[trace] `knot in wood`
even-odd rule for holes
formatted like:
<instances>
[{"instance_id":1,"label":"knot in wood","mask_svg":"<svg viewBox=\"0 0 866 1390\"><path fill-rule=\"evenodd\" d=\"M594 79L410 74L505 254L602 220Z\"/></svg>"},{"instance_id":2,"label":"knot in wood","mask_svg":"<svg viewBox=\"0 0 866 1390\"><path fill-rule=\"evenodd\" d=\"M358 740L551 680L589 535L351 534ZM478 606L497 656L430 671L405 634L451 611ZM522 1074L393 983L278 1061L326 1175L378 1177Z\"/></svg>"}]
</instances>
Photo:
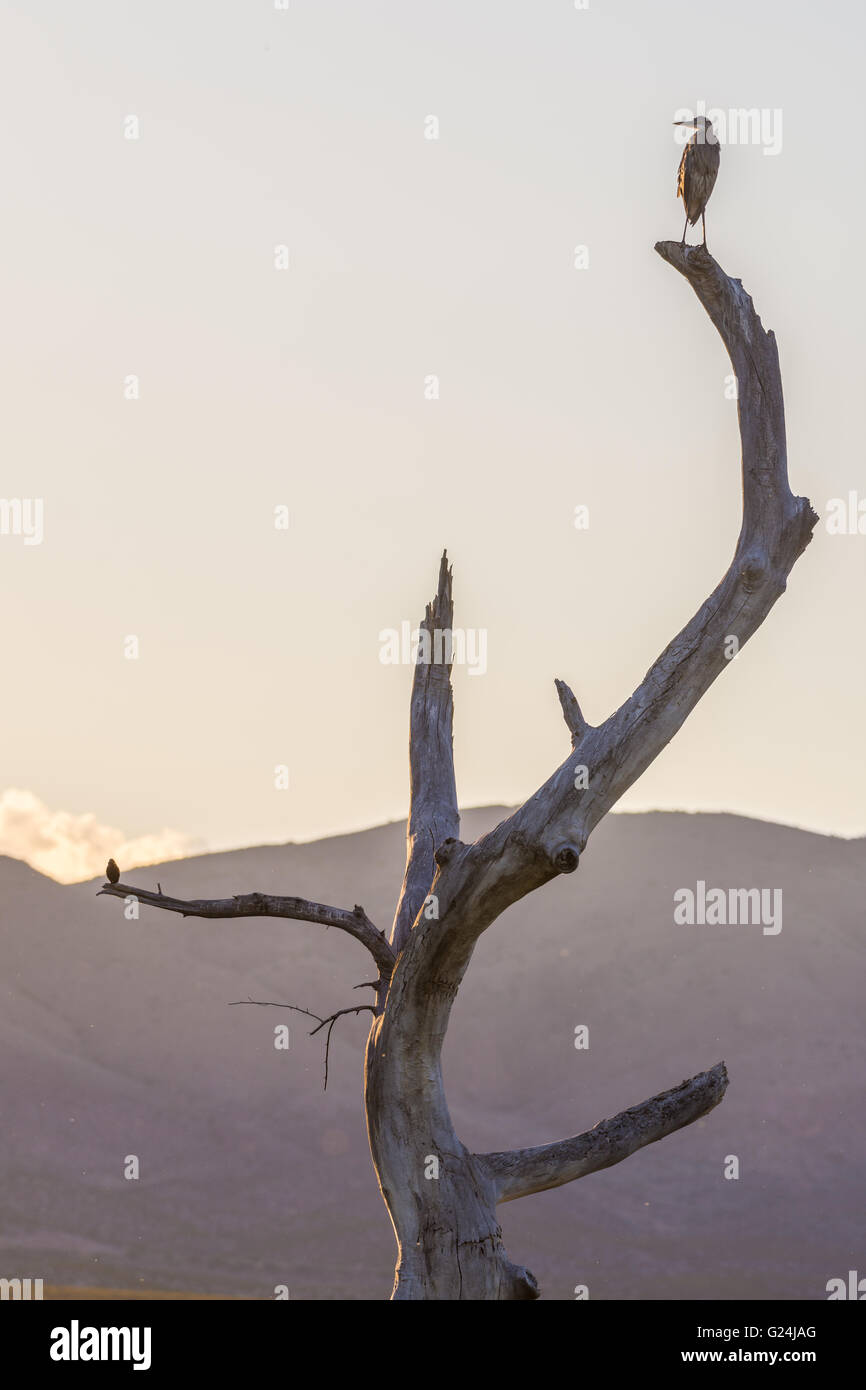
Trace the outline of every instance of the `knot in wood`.
<instances>
[{"instance_id":1,"label":"knot in wood","mask_svg":"<svg viewBox=\"0 0 866 1390\"><path fill-rule=\"evenodd\" d=\"M751 593L762 583L766 575L767 567L760 559L753 557L746 561L741 571L741 579L743 586L747 592Z\"/></svg>"},{"instance_id":2,"label":"knot in wood","mask_svg":"<svg viewBox=\"0 0 866 1390\"><path fill-rule=\"evenodd\" d=\"M579 850L574 844L564 844L555 851L552 857L553 867L560 873L571 873L577 869L579 861Z\"/></svg>"},{"instance_id":3,"label":"knot in wood","mask_svg":"<svg viewBox=\"0 0 866 1390\"><path fill-rule=\"evenodd\" d=\"M455 848L459 842L455 837L448 837L438 846L434 852L434 859L437 865L441 867L445 865L452 856Z\"/></svg>"}]
</instances>

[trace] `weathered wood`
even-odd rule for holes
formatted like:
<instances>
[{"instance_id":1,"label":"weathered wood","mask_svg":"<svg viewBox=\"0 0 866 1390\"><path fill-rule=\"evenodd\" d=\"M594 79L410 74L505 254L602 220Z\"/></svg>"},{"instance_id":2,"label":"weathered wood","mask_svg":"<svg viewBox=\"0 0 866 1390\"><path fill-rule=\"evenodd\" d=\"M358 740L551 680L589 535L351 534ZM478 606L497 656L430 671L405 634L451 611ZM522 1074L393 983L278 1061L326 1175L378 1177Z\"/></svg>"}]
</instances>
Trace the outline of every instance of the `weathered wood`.
<instances>
[{"instance_id":1,"label":"weathered wood","mask_svg":"<svg viewBox=\"0 0 866 1390\"><path fill-rule=\"evenodd\" d=\"M378 998L365 1057L365 1102L372 1158L399 1247L393 1299L518 1300L538 1297L535 1277L507 1256L495 1206L596 1172L691 1123L721 1102L728 1082L723 1063L570 1139L523 1150L477 1155L466 1150L453 1129L444 1091L441 1054L452 1006L479 936L507 907L557 875L575 871L592 830L672 738L728 661L730 638L745 643L784 591L789 572L808 543L817 518L806 499L794 497L788 485L782 388L775 339L765 331L739 281L730 279L706 250L668 242L655 248L690 284L725 343L736 374L742 455L743 519L732 562L716 589L654 663L635 692L598 727L588 725L569 686L556 682L573 747L570 756L514 814L471 846L460 842L452 747L451 653L415 665L410 712L411 793L406 868L389 944L359 907L352 913L299 899L252 894L228 900L186 902L123 885L106 884L101 891L186 915L211 917L284 916L339 927L366 945L379 967ZM422 624L429 633L451 631L453 611L450 570L443 554L437 592Z\"/></svg>"},{"instance_id":2,"label":"weathered wood","mask_svg":"<svg viewBox=\"0 0 866 1390\"><path fill-rule=\"evenodd\" d=\"M761 623L785 588L788 573L810 539L816 517L807 500L793 497L788 484L781 380L775 341L764 329L740 283L729 278L707 252L665 242L658 252L688 279L728 348L738 381L744 509L741 532L731 564L717 588L655 662L634 694L599 727L588 727L570 690L558 682L563 712L578 748L519 810L472 846L455 842L438 861L429 891L437 906L436 918L419 914L395 966L383 1015L373 1022L366 1056L366 1098L371 1151L400 1248L393 1298L507 1299L532 1296L533 1278L507 1258L495 1216L496 1202L583 1176L692 1121L721 1100L727 1077L719 1068L612 1121L593 1138L584 1136L516 1156L481 1157L469 1155L453 1131L444 1092L440 1057L452 1005L480 934L509 906L560 873L574 871L594 826L667 744L727 662L727 642L733 635L741 646ZM437 1158L441 1176L435 1182L426 1175L431 1158ZM587 768L586 784L575 772Z\"/></svg>"},{"instance_id":3,"label":"weathered wood","mask_svg":"<svg viewBox=\"0 0 866 1390\"><path fill-rule=\"evenodd\" d=\"M360 906L356 905L352 912L312 902L301 898L269 895L256 892L219 900L183 900L128 884L106 882L97 894L136 899L141 903L185 916L219 919L259 916L279 917L314 923L342 930L354 937L370 952L384 977L389 978L395 957L383 933L377 929Z\"/></svg>"},{"instance_id":4,"label":"weathered wood","mask_svg":"<svg viewBox=\"0 0 866 1390\"><path fill-rule=\"evenodd\" d=\"M528 1149L478 1155L478 1160L494 1181L497 1201L505 1202L567 1183L616 1164L638 1150L667 1136L699 1119L720 1103L727 1089L728 1079L724 1062L675 1087L596 1125L593 1129L571 1138Z\"/></svg>"},{"instance_id":5,"label":"weathered wood","mask_svg":"<svg viewBox=\"0 0 866 1390\"><path fill-rule=\"evenodd\" d=\"M593 828L669 742L708 688L728 665L728 642L733 636L742 648L784 591L789 572L808 543L817 518L807 499L793 496L788 486L783 401L777 350L773 335L766 333L739 281L731 280L702 247L682 249L678 243L662 243L658 252L688 278L726 345L738 380L744 509L742 526L733 560L718 586L689 622L660 655L632 696L600 726L585 729L577 749L521 808L439 873L440 905L459 901L462 928L451 917L452 932L474 938L509 905L559 872L558 864L583 850ZM587 767L587 787L575 787L575 773L579 766Z\"/></svg>"},{"instance_id":6,"label":"weathered wood","mask_svg":"<svg viewBox=\"0 0 866 1390\"><path fill-rule=\"evenodd\" d=\"M570 688L563 680L556 679L555 684L559 697L564 719L572 735L572 746L576 746L589 727L583 715L577 700Z\"/></svg>"},{"instance_id":7,"label":"weathered wood","mask_svg":"<svg viewBox=\"0 0 866 1390\"><path fill-rule=\"evenodd\" d=\"M407 825L407 855L405 872L390 939L396 954L401 950L429 891L435 870L434 853L445 841L455 840L459 834L459 815L453 759L453 704L450 637L453 622L452 573L443 552L436 595L427 608L421 626L431 637L431 661L422 662L420 647L414 673L410 707L410 807ZM433 639L436 632L449 635L437 644Z\"/></svg>"}]
</instances>

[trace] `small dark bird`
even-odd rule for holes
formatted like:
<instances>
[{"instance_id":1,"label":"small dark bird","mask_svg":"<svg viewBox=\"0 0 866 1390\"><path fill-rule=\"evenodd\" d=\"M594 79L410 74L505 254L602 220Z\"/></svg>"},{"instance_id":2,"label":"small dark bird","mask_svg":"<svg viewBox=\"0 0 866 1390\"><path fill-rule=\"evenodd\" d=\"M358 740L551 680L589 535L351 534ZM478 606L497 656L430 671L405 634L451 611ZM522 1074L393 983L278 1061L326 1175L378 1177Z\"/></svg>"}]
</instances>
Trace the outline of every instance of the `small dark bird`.
<instances>
[{"instance_id":1,"label":"small dark bird","mask_svg":"<svg viewBox=\"0 0 866 1390\"><path fill-rule=\"evenodd\" d=\"M681 246L685 246L686 231L689 224L695 225L699 217L702 221L703 235L703 246L706 248L705 208L713 189L718 173L720 161L720 150L712 123L705 116L698 116L688 120L678 121L673 124L691 127L696 131L684 148L678 171L677 184L677 196L682 197L685 209L686 219Z\"/></svg>"},{"instance_id":2,"label":"small dark bird","mask_svg":"<svg viewBox=\"0 0 866 1390\"><path fill-rule=\"evenodd\" d=\"M110 857L106 869L106 877L110 884L115 884L119 881L120 875L120 871L118 866L114 859Z\"/></svg>"}]
</instances>

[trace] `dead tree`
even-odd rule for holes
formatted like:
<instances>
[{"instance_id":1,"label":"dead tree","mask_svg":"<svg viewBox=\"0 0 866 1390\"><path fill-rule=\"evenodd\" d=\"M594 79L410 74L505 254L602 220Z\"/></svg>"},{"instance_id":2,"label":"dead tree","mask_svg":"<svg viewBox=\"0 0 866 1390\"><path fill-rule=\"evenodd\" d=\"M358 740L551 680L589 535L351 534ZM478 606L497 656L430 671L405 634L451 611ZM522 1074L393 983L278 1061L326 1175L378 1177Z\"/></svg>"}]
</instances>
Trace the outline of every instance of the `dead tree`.
<instances>
[{"instance_id":1,"label":"dead tree","mask_svg":"<svg viewBox=\"0 0 866 1390\"><path fill-rule=\"evenodd\" d=\"M717 588L660 655L630 698L597 727L589 725L568 685L556 682L573 749L547 782L511 816L473 844L461 843L452 751L452 672L447 649L414 667L410 722L411 795L405 874L389 939L371 923L361 907L343 910L298 899L254 893L224 901L182 901L117 882L100 890L174 912L207 918L280 916L341 928L366 947L376 966L374 1015L365 1055L365 1102L372 1159L400 1249L392 1298L399 1300L512 1300L538 1297L536 1279L505 1253L496 1205L569 1182L611 1165L698 1119L721 1101L728 1082L723 1062L575 1137L522 1150L480 1154L467 1151L454 1131L443 1088L441 1053L453 1003L479 937L510 905L555 877L575 871L593 828L668 743L727 662L732 636L742 647L778 600L817 520L807 499L793 496L788 485L782 387L775 339L765 332L741 283L728 277L705 249L658 243L658 254L686 277L724 341L736 375L742 455L743 520L733 560ZM452 630L451 572L443 555L437 592L421 624L431 635ZM438 1160L438 1180L429 1177L431 1157Z\"/></svg>"}]
</instances>

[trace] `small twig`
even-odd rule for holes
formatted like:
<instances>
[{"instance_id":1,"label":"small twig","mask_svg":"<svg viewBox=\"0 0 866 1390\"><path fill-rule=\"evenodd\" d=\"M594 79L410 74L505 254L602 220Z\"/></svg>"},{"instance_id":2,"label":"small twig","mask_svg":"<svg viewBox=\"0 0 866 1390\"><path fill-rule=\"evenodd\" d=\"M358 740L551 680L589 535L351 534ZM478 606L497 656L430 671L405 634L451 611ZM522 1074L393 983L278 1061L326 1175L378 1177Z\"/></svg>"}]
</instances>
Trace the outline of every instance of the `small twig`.
<instances>
[{"instance_id":1,"label":"small twig","mask_svg":"<svg viewBox=\"0 0 866 1390\"><path fill-rule=\"evenodd\" d=\"M578 702L570 688L563 680L556 679L555 684L559 697L563 715L567 726L572 736L573 748L584 735L589 727L583 715Z\"/></svg>"},{"instance_id":2,"label":"small twig","mask_svg":"<svg viewBox=\"0 0 866 1390\"><path fill-rule=\"evenodd\" d=\"M324 1018L302 1007L276 1001L261 1001L250 999L243 1001L230 1001L230 1006L241 1004L252 1004L257 1006L286 1008L303 1014L317 1021L317 1026L310 1032L309 1036L314 1036L323 1026L330 1025L326 1037L324 1077L323 1090L327 1089L329 1069L329 1052L331 1035L334 1025L339 1017L351 1013L357 1014L363 1011L377 1012L374 1005L361 1005L348 1007L337 1011L333 1014Z\"/></svg>"}]
</instances>

